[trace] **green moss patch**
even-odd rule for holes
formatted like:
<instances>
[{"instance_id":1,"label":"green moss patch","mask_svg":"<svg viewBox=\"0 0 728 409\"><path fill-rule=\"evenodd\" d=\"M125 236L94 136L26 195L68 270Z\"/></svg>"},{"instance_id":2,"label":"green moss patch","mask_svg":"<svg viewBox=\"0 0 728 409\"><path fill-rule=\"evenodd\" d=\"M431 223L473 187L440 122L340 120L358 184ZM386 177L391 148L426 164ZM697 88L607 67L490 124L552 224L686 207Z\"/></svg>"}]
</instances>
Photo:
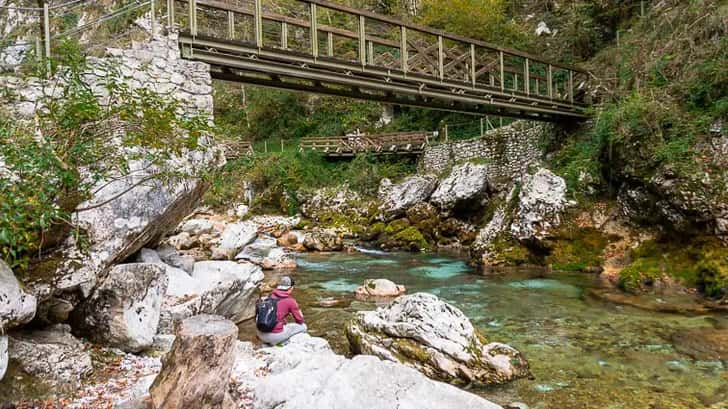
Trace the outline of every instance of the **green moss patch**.
<instances>
[{"instance_id":1,"label":"green moss patch","mask_svg":"<svg viewBox=\"0 0 728 409\"><path fill-rule=\"evenodd\" d=\"M639 291L650 287L654 282L662 277L668 277L676 280L685 286L699 289L706 296L715 298L725 296L728 290L728 248L724 247L717 239L710 237L705 238L695 238L687 242L671 242L647 241L637 248L631 251L632 262L620 272L619 283L620 287L628 291Z\"/></svg>"},{"instance_id":2,"label":"green moss patch","mask_svg":"<svg viewBox=\"0 0 728 409\"><path fill-rule=\"evenodd\" d=\"M393 236L393 240L413 250L427 249L430 247L428 243L420 231L415 227L408 227Z\"/></svg>"},{"instance_id":3,"label":"green moss patch","mask_svg":"<svg viewBox=\"0 0 728 409\"><path fill-rule=\"evenodd\" d=\"M609 238L601 232L593 228L581 228L572 224L568 224L556 231L556 239L552 240L547 243L550 249L550 253L546 258L546 263L551 265L553 269L567 271L583 271L590 267L600 266L603 262L602 255L605 248L609 242Z\"/></svg>"}]
</instances>

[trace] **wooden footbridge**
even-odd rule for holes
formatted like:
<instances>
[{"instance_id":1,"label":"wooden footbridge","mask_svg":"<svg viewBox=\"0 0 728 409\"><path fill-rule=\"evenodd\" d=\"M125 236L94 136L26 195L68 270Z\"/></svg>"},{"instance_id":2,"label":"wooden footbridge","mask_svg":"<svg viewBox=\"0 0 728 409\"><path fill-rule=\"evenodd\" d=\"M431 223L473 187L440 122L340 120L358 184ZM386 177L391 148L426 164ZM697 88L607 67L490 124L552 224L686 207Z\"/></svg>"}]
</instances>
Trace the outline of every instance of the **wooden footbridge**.
<instances>
[{"instance_id":1,"label":"wooden footbridge","mask_svg":"<svg viewBox=\"0 0 728 409\"><path fill-rule=\"evenodd\" d=\"M40 14L41 32L35 42L39 57L50 57L53 42L70 35L76 35L107 20L144 15L151 16L152 29L161 24L178 31L183 58L209 63L214 78L277 88L342 96L480 115L488 114L538 120L557 121L578 120L585 117L587 73L579 68L547 60L541 57L322 0L135 0L110 14L66 31L55 32L54 28L65 15L93 5L92 0L71 0L55 6L45 2L42 8L16 8Z\"/></svg>"},{"instance_id":2,"label":"wooden footbridge","mask_svg":"<svg viewBox=\"0 0 728 409\"><path fill-rule=\"evenodd\" d=\"M302 138L299 145L299 151L314 151L329 157L351 157L361 154L384 155L416 155L422 153L434 134L430 132L409 132L407 133L394 133L374 135L352 135L336 137L328 137Z\"/></svg>"},{"instance_id":3,"label":"wooden footbridge","mask_svg":"<svg viewBox=\"0 0 728 409\"><path fill-rule=\"evenodd\" d=\"M490 114L548 121L577 120L584 117L583 90L588 76L583 70L518 51L401 21L388 17L321 0L288 1L286 11L263 0L167 0L167 24L181 29L180 40L184 58L205 62L211 65L213 78L285 89L335 95L473 114Z\"/></svg>"}]
</instances>

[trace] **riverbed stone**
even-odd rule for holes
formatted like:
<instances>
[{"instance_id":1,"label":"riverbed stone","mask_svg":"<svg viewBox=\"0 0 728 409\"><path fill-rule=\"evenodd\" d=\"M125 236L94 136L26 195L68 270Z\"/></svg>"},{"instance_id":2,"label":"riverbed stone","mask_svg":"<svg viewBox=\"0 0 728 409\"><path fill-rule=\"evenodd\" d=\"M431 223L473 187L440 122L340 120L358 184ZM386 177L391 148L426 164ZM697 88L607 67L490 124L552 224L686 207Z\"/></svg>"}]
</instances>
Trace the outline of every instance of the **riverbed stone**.
<instances>
[{"instance_id":1,"label":"riverbed stone","mask_svg":"<svg viewBox=\"0 0 728 409\"><path fill-rule=\"evenodd\" d=\"M226 259L231 259L237 254L246 246L253 242L256 239L259 225L249 221L245 222L235 223L227 225L220 238L220 242L214 251L216 251L225 256Z\"/></svg>"},{"instance_id":2,"label":"riverbed stone","mask_svg":"<svg viewBox=\"0 0 728 409\"><path fill-rule=\"evenodd\" d=\"M398 285L387 279L369 279L361 286L355 290L355 296L360 299L377 298L397 297L405 293L407 288L403 285Z\"/></svg>"},{"instance_id":3,"label":"riverbed stone","mask_svg":"<svg viewBox=\"0 0 728 409\"><path fill-rule=\"evenodd\" d=\"M173 267L179 268L190 274L192 273L196 261L194 257L190 255L184 255L177 251L174 247L168 245L158 248L156 251L162 262Z\"/></svg>"},{"instance_id":4,"label":"riverbed stone","mask_svg":"<svg viewBox=\"0 0 728 409\"><path fill-rule=\"evenodd\" d=\"M335 231L330 229L317 229L306 234L303 241L305 248L311 251L327 252L330 251L339 251L343 249L343 240L339 234Z\"/></svg>"},{"instance_id":5,"label":"riverbed stone","mask_svg":"<svg viewBox=\"0 0 728 409\"><path fill-rule=\"evenodd\" d=\"M11 328L27 323L35 317L37 302L34 296L25 292L21 287L13 272L7 264L2 260L0 260L0 335Z\"/></svg>"},{"instance_id":6,"label":"riverbed stone","mask_svg":"<svg viewBox=\"0 0 728 409\"><path fill-rule=\"evenodd\" d=\"M407 365L434 379L465 384L469 383L500 384L530 375L528 363L519 351L503 343L486 343L485 338L477 332L469 320L460 310L431 294L418 293L399 297L387 306L371 311L357 313L347 327L347 336L353 351L358 354L368 354Z\"/></svg>"},{"instance_id":7,"label":"riverbed stone","mask_svg":"<svg viewBox=\"0 0 728 409\"><path fill-rule=\"evenodd\" d=\"M402 182L394 184L386 178L381 181L378 192L378 196L381 203L380 210L385 220L390 220L403 215L408 209L418 203L426 201L437 187L437 178L431 175L417 175L406 178Z\"/></svg>"},{"instance_id":8,"label":"riverbed stone","mask_svg":"<svg viewBox=\"0 0 728 409\"><path fill-rule=\"evenodd\" d=\"M180 232L185 232L191 235L199 235L209 233L213 231L214 225L212 221L205 219L189 219L182 223L179 228Z\"/></svg>"},{"instance_id":9,"label":"riverbed stone","mask_svg":"<svg viewBox=\"0 0 728 409\"><path fill-rule=\"evenodd\" d=\"M466 206L470 209L474 207L480 207L487 198L489 186L489 171L487 166L470 163L464 163L453 168L451 172L439 185L432 195L430 201L435 205L444 210L448 211L460 206Z\"/></svg>"},{"instance_id":10,"label":"riverbed stone","mask_svg":"<svg viewBox=\"0 0 728 409\"><path fill-rule=\"evenodd\" d=\"M201 300L200 313L220 315L237 323L253 317L255 306L258 296L258 286L264 277L260 267L248 262L237 263L230 261L205 261L196 263L192 277L200 282Z\"/></svg>"},{"instance_id":11,"label":"riverbed stone","mask_svg":"<svg viewBox=\"0 0 728 409\"><path fill-rule=\"evenodd\" d=\"M478 396L446 384L429 379L417 371L396 362L381 360L374 356L356 356L351 359L335 354L325 339L312 337L307 334L295 335L285 346L255 350L250 343L239 342L232 373L233 397L238 401L247 401L251 409L364 409L396 407L400 409L502 409L501 407Z\"/></svg>"},{"instance_id":12,"label":"riverbed stone","mask_svg":"<svg viewBox=\"0 0 728 409\"><path fill-rule=\"evenodd\" d=\"M127 352L138 352L152 345L154 335L157 333L162 302L168 286L168 277L164 268L160 264L142 263L116 265L109 273L107 277L91 296L74 311L72 318L78 330L97 342L119 348Z\"/></svg>"},{"instance_id":13,"label":"riverbed stone","mask_svg":"<svg viewBox=\"0 0 728 409\"><path fill-rule=\"evenodd\" d=\"M83 343L72 336L70 326L63 324L57 324L44 329L24 332L11 335L9 342L9 358L19 365L20 369L32 376L36 376L51 385L60 388L74 390L79 386L81 378L89 374L93 369L90 355L85 350Z\"/></svg>"}]
</instances>

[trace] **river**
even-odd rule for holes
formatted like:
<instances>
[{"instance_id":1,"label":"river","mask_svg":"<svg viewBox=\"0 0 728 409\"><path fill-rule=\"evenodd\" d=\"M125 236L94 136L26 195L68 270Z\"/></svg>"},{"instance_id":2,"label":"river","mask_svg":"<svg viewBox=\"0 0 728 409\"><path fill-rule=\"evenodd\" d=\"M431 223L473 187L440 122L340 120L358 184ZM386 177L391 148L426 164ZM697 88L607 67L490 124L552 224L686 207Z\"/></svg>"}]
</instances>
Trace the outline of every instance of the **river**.
<instances>
[{"instance_id":1,"label":"river","mask_svg":"<svg viewBox=\"0 0 728 409\"><path fill-rule=\"evenodd\" d=\"M299 267L293 274L297 283L296 295L304 311L312 334L326 338L339 353L348 353L343 327L355 311L373 309L375 304L354 300L352 295L355 288L369 278L386 278L407 286L409 292L427 292L435 294L460 308L489 340L508 343L522 351L530 362L534 379L521 380L505 386L470 389L490 400L502 404L518 401L526 403L531 409L605 409L728 408L728 373L722 361L697 361L679 353L670 341L673 334L692 329L712 326L726 318L713 315L688 316L651 312L604 302L588 295L587 290L601 285L594 276L581 273L553 273L524 269L497 276L479 276L460 258L452 255L335 253L331 254L303 254L298 259ZM335 306L322 306L337 302Z\"/></svg>"}]
</instances>

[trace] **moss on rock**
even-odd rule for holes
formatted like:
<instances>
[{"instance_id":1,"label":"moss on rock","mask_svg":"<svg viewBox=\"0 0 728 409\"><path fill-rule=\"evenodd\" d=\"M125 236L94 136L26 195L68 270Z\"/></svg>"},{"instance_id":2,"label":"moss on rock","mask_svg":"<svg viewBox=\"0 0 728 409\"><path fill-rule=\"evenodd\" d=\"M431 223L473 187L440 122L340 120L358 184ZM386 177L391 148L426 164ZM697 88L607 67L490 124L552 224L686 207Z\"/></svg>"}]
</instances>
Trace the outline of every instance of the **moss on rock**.
<instances>
[{"instance_id":1,"label":"moss on rock","mask_svg":"<svg viewBox=\"0 0 728 409\"><path fill-rule=\"evenodd\" d=\"M420 231L415 227L411 226L401 231L393 236L393 240L398 243L404 247L408 247L413 250L427 249L430 247L428 243Z\"/></svg>"}]
</instances>

